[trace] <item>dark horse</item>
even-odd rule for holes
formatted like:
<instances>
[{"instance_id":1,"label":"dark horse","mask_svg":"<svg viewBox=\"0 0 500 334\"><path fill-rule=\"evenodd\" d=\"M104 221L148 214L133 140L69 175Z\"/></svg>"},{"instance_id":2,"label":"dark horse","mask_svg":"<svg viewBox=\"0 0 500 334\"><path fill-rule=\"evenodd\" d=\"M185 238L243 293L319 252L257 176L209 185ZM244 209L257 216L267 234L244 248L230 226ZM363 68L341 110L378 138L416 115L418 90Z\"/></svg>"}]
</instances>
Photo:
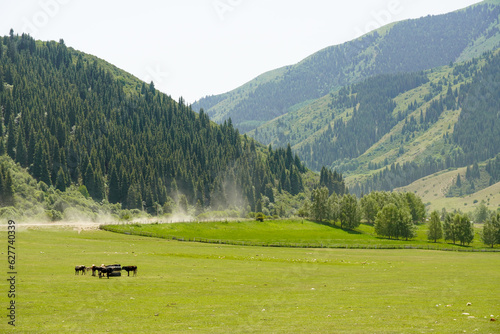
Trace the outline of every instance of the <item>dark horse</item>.
<instances>
[{"instance_id":1,"label":"dark horse","mask_svg":"<svg viewBox=\"0 0 500 334\"><path fill-rule=\"evenodd\" d=\"M100 278L105 275L106 275L109 280L110 273L111 274L113 272L113 268L105 267L100 267L97 269L99 272L99 278Z\"/></svg>"},{"instance_id":2,"label":"dark horse","mask_svg":"<svg viewBox=\"0 0 500 334\"><path fill-rule=\"evenodd\" d=\"M86 267L83 265L78 265L80 266L75 266L75 275L76 275L80 274L78 273L81 272L83 276L84 275L86 274Z\"/></svg>"},{"instance_id":3,"label":"dark horse","mask_svg":"<svg viewBox=\"0 0 500 334\"><path fill-rule=\"evenodd\" d=\"M131 271L133 272L133 276L136 276L137 272L137 266L124 266L120 269L122 270L126 270L128 274L129 277L129 272Z\"/></svg>"},{"instance_id":4,"label":"dark horse","mask_svg":"<svg viewBox=\"0 0 500 334\"><path fill-rule=\"evenodd\" d=\"M92 271L92 276L96 276L95 272L97 271L101 271L98 269L101 268L94 265L93 264L90 268Z\"/></svg>"}]
</instances>

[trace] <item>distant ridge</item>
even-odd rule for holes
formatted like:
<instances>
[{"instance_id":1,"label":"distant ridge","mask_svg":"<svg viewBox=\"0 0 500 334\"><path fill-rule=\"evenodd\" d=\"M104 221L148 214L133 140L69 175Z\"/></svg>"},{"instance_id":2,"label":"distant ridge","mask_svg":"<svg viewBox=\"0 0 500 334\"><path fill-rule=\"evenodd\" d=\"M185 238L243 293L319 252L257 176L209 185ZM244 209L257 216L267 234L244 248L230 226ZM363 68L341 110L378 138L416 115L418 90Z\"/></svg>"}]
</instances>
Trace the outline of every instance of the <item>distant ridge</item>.
<instances>
[{"instance_id":1,"label":"distant ridge","mask_svg":"<svg viewBox=\"0 0 500 334\"><path fill-rule=\"evenodd\" d=\"M224 94L203 98L193 104L194 110L204 109L214 121L219 122L231 118L235 126L243 133L254 129L268 121L287 113L297 107L306 104L342 87L365 79L378 74L419 71L470 59L500 46L499 13L498 0L486 1L452 13L398 22L369 33L353 41L323 49L296 64L265 73L241 87Z\"/></svg>"}]
</instances>

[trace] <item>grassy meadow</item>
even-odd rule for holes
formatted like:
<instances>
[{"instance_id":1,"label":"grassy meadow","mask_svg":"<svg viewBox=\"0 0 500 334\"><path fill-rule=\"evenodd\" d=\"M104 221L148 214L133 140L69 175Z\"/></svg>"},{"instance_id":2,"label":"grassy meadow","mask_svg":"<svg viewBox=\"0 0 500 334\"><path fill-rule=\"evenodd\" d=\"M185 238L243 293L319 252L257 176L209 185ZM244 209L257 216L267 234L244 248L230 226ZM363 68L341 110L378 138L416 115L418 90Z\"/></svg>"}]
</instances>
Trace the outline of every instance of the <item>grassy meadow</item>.
<instances>
[{"instance_id":1,"label":"grassy meadow","mask_svg":"<svg viewBox=\"0 0 500 334\"><path fill-rule=\"evenodd\" d=\"M496 292L500 277L498 253L471 253L400 249L392 250L333 249L256 247L185 242L113 233L99 230L81 231L58 229L32 229L17 232L16 244L17 260L16 333L56 333L73 332L122 333L130 332L156 333L368 333L499 333L500 323L490 321L491 316L500 319L500 301ZM138 277L126 276L100 279L90 275L74 276L74 265L102 264L138 265ZM13 332L4 316L0 328L1 333ZM2 305L7 306L7 293L3 292ZM6 232L1 231L0 238L7 241Z\"/></svg>"},{"instance_id":2,"label":"grassy meadow","mask_svg":"<svg viewBox=\"0 0 500 334\"><path fill-rule=\"evenodd\" d=\"M341 229L338 225L315 222L303 219L293 220L284 220L280 219L261 222L251 220L241 221L199 222L164 224L159 223L147 224L132 224L106 225L101 228L109 231L134 235L138 235L185 241L192 241L255 246L271 246L323 248L406 248L460 250L465 251L469 250L489 248L482 243L479 233L481 229L477 228L474 240L470 245L462 246L441 240L436 243L427 241L427 224L417 225L417 238L408 241L401 239L397 240L376 236L374 226L370 224L362 224L354 230L350 231Z\"/></svg>"}]
</instances>

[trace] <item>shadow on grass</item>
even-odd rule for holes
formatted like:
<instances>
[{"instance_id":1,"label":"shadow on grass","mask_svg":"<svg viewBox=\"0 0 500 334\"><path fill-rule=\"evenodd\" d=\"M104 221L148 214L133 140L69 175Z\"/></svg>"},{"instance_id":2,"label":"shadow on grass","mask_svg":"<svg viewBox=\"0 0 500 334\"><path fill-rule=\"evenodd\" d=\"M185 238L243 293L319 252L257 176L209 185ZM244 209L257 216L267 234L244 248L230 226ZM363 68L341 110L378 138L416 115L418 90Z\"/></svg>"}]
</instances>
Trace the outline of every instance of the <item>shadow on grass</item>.
<instances>
[{"instance_id":1,"label":"shadow on grass","mask_svg":"<svg viewBox=\"0 0 500 334\"><path fill-rule=\"evenodd\" d=\"M314 223L325 226L332 228L332 229L341 230L349 234L356 234L354 235L366 234L360 231L342 228L341 227L336 225L335 223L323 221L319 221L309 220Z\"/></svg>"}]
</instances>

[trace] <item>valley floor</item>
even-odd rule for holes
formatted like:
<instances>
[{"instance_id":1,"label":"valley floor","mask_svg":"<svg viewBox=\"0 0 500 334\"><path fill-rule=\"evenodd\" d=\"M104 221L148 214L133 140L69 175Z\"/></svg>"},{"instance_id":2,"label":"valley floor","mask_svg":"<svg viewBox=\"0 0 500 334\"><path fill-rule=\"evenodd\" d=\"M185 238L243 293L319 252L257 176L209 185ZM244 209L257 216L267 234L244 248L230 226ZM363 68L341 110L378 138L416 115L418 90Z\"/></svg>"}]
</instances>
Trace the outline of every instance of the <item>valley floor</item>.
<instances>
[{"instance_id":1,"label":"valley floor","mask_svg":"<svg viewBox=\"0 0 500 334\"><path fill-rule=\"evenodd\" d=\"M69 332L150 333L225 333L229 332L244 333L368 333L449 333L468 332L491 333L500 331L499 322L489 321L492 317L499 320L500 303L495 292L500 278L500 257L495 253L472 253L408 250L365 250L269 248L189 243L119 234L96 230L75 231L70 228L35 229L18 231L16 242L17 261L16 332L59 333ZM137 277L125 276L102 279L74 274L74 265L102 264L138 265ZM13 332L5 317L0 326L0 332ZM2 294L2 305L8 305L7 293ZM0 232L0 240L7 240L6 232Z\"/></svg>"}]
</instances>

